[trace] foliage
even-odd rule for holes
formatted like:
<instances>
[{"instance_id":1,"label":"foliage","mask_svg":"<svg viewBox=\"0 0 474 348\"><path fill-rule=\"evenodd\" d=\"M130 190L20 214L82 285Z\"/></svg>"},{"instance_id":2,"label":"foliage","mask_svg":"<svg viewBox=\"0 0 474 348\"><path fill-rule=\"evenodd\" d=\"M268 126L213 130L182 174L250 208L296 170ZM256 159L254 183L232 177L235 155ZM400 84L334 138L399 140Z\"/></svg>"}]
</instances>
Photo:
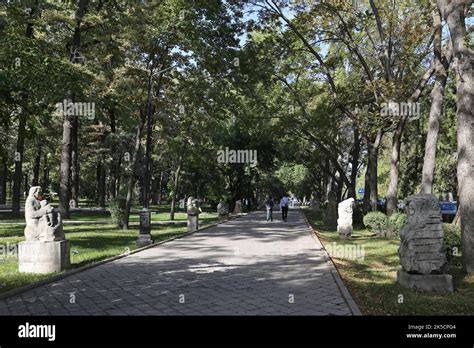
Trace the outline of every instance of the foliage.
<instances>
[{"instance_id":1,"label":"foliage","mask_svg":"<svg viewBox=\"0 0 474 348\"><path fill-rule=\"evenodd\" d=\"M446 251L448 259L450 259L460 254L461 250L461 230L459 226L447 223L443 223L442 227L444 232L444 243L446 247Z\"/></svg>"},{"instance_id":2,"label":"foliage","mask_svg":"<svg viewBox=\"0 0 474 348\"><path fill-rule=\"evenodd\" d=\"M111 199L108 208L108 210L110 213L112 221L117 227L122 228L124 227L123 222L125 210L126 201L123 197L118 197L114 199Z\"/></svg>"},{"instance_id":3,"label":"foliage","mask_svg":"<svg viewBox=\"0 0 474 348\"><path fill-rule=\"evenodd\" d=\"M384 213L380 212L370 212L364 216L363 221L365 227L372 232L376 233L378 235L383 236L387 234L388 222L388 218Z\"/></svg>"},{"instance_id":4,"label":"foliage","mask_svg":"<svg viewBox=\"0 0 474 348\"><path fill-rule=\"evenodd\" d=\"M398 237L401 230L406 223L407 221L407 216L405 213L395 212L389 217L388 222L388 235L391 237Z\"/></svg>"}]
</instances>

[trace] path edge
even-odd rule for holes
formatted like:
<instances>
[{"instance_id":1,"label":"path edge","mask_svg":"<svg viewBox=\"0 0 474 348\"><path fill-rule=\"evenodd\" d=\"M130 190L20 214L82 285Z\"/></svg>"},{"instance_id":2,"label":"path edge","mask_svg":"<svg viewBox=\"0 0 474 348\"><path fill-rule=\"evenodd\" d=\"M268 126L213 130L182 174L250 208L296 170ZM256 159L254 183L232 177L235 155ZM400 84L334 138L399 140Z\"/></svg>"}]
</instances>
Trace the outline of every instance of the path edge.
<instances>
[{"instance_id":1,"label":"path edge","mask_svg":"<svg viewBox=\"0 0 474 348\"><path fill-rule=\"evenodd\" d=\"M336 265L334 261L317 235L316 231L310 223L306 215L300 207L300 212L303 216L309 228L309 231L312 237L319 242L324 253L329 264L330 270L332 275L335 280L338 287L344 299L349 307L351 311L354 316L361 316L363 315L361 311L344 283L340 275Z\"/></svg>"}]
</instances>

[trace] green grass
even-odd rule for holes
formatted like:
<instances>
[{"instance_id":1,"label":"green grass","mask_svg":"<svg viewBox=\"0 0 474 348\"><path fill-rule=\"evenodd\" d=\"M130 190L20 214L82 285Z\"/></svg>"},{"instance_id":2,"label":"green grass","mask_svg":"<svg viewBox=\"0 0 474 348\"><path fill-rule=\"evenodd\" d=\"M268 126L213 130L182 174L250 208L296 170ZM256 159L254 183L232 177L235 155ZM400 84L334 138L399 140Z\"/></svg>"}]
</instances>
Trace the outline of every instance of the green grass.
<instances>
[{"instance_id":1,"label":"green grass","mask_svg":"<svg viewBox=\"0 0 474 348\"><path fill-rule=\"evenodd\" d=\"M95 262L136 249L135 243L138 233L138 226L134 227L126 231L117 229L113 225L95 224L83 224L79 225L64 226L66 237L71 242L71 250L77 251L77 254L71 252L71 265L73 269L90 263ZM0 252L0 293L40 280L50 277L54 274L40 275L36 274L18 273L18 262L16 253L8 253ZM10 246L14 246L19 242L24 241L23 232L24 226L16 224L0 224L0 251L6 250ZM152 228L152 236L155 243L184 233L186 232L186 225L162 225Z\"/></svg>"},{"instance_id":2,"label":"green grass","mask_svg":"<svg viewBox=\"0 0 474 348\"><path fill-rule=\"evenodd\" d=\"M109 212L75 212L71 214L69 219L65 219L65 221L84 221L88 222L101 221L111 221L111 217ZM170 217L169 212L151 212L151 221L153 222L170 221ZM13 224L24 223L24 218L22 217L15 218L9 217L3 217L0 221L0 226L3 226L5 224ZM203 212L200 216L200 220L213 221L217 221L217 213L211 212ZM175 221L186 221L188 215L184 212L175 212ZM139 222L139 218L138 211L130 213L129 222Z\"/></svg>"},{"instance_id":3,"label":"green grass","mask_svg":"<svg viewBox=\"0 0 474 348\"><path fill-rule=\"evenodd\" d=\"M460 256L453 258L450 262L450 273L453 277L455 293L429 293L400 287L396 280L396 271L400 269L398 251L399 241L377 237L360 226L354 226L353 237L349 240L343 240L338 236L336 231L323 228L320 215L305 209L304 211L310 222L317 231L318 236L328 251L335 251L334 245L350 245L354 248L363 248L364 257L352 260L347 258L340 258L341 255L331 255L345 283L362 312L367 315L474 315L474 276L466 276L462 273ZM403 295L403 302L399 304L400 295Z\"/></svg>"}]
</instances>

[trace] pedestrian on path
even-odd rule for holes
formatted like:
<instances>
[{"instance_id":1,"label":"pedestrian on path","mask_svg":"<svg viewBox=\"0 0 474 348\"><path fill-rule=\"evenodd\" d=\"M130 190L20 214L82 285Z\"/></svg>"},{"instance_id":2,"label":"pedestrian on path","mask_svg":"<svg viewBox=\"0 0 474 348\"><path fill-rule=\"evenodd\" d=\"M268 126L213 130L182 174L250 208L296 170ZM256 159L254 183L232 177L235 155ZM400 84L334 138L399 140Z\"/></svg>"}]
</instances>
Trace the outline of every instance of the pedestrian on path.
<instances>
[{"instance_id":1,"label":"pedestrian on path","mask_svg":"<svg viewBox=\"0 0 474 348\"><path fill-rule=\"evenodd\" d=\"M271 196L269 196L266 202L265 202L267 214L267 222L269 221L273 221L273 217L272 212L273 212L274 202Z\"/></svg>"},{"instance_id":2,"label":"pedestrian on path","mask_svg":"<svg viewBox=\"0 0 474 348\"><path fill-rule=\"evenodd\" d=\"M282 213L282 218L285 223L287 220L288 212L289 198L285 195L284 194L280 201L280 206Z\"/></svg>"}]
</instances>

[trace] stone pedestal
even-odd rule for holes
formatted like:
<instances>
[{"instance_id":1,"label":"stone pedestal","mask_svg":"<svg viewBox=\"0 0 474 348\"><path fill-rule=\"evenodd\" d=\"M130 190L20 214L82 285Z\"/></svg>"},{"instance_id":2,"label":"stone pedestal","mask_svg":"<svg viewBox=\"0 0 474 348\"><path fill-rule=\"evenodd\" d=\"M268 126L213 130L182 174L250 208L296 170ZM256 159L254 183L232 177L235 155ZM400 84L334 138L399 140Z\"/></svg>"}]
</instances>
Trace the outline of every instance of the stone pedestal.
<instances>
[{"instance_id":1,"label":"stone pedestal","mask_svg":"<svg viewBox=\"0 0 474 348\"><path fill-rule=\"evenodd\" d=\"M229 220L229 215L228 213L226 214L219 214L218 217L218 221L221 222L225 222Z\"/></svg>"},{"instance_id":2,"label":"stone pedestal","mask_svg":"<svg viewBox=\"0 0 474 348\"><path fill-rule=\"evenodd\" d=\"M19 243L18 257L19 261L19 272L26 273L48 273L64 271L70 267L70 246L69 241L65 240L61 241L46 242L36 241L25 241Z\"/></svg>"},{"instance_id":3,"label":"stone pedestal","mask_svg":"<svg viewBox=\"0 0 474 348\"><path fill-rule=\"evenodd\" d=\"M187 231L190 232L198 231L199 225L199 220L198 215L188 215L187 222Z\"/></svg>"},{"instance_id":4,"label":"stone pedestal","mask_svg":"<svg viewBox=\"0 0 474 348\"><path fill-rule=\"evenodd\" d=\"M151 230L150 219L151 221L151 215L149 209L145 208L143 208L140 212L139 214L140 218L140 226L139 235L136 241L136 244L138 248L143 247L149 245L153 243L150 232Z\"/></svg>"},{"instance_id":5,"label":"stone pedestal","mask_svg":"<svg viewBox=\"0 0 474 348\"><path fill-rule=\"evenodd\" d=\"M398 270L397 275L397 281L402 287L425 291L434 291L449 292L453 292L452 276L448 274L431 274L427 275L419 274L411 274L407 272L402 270Z\"/></svg>"}]
</instances>

